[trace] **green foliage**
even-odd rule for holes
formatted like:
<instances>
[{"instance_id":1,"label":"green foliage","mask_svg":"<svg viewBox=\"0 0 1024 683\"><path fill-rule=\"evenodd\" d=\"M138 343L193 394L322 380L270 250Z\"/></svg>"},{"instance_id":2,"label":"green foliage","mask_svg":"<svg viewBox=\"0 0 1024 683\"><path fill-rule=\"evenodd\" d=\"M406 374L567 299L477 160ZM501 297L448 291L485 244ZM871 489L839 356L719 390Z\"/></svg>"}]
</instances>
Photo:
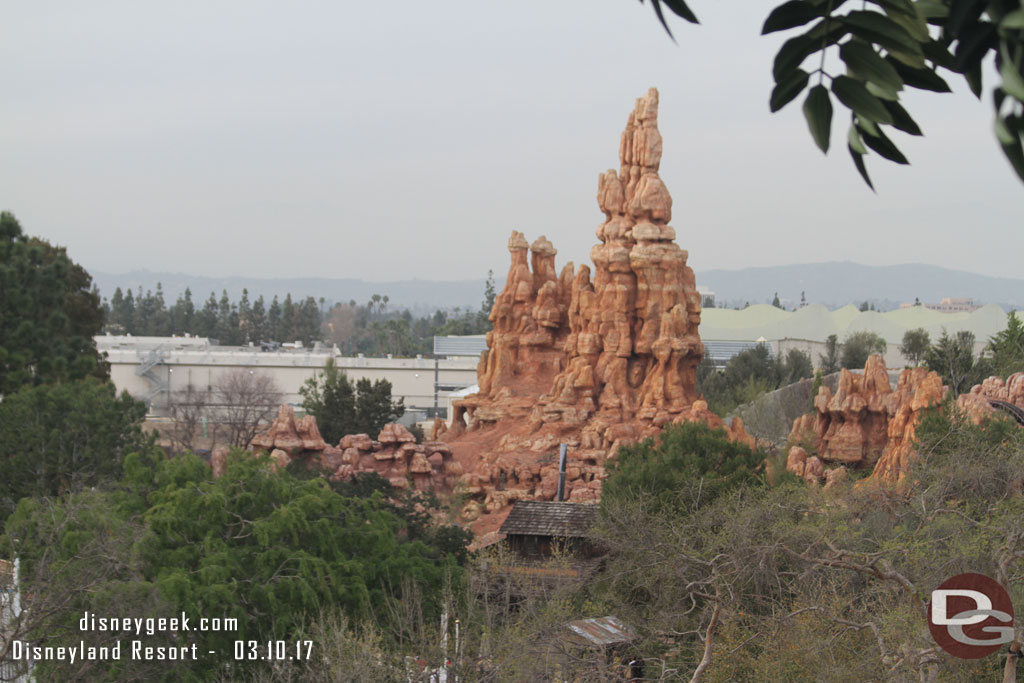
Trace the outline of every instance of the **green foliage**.
<instances>
[{"instance_id":1,"label":"green foliage","mask_svg":"<svg viewBox=\"0 0 1024 683\"><path fill-rule=\"evenodd\" d=\"M924 357L925 364L929 369L938 373L943 378L943 383L951 388L954 397L969 390L972 386L988 376L992 369L991 363L985 358L975 358L973 350L975 341L973 333L964 329L951 336L945 330L938 341L927 350Z\"/></svg>"},{"instance_id":2,"label":"green foliage","mask_svg":"<svg viewBox=\"0 0 1024 683\"><path fill-rule=\"evenodd\" d=\"M773 62L775 84L769 102L772 113L784 107L813 83L803 107L812 139L823 152L828 151L831 132L832 96L851 112L847 148L862 179L873 188L864 160L869 149L897 164L910 163L886 134L884 125L916 137L924 134L900 101L900 94L911 89L943 93L952 91L939 71L962 75L974 95L982 97L982 65L992 56L1000 78L993 92L996 138L1015 172L1024 182L1024 15L1018 2L974 2L970 0L876 0L852 7L841 2L793 0L776 5L764 22L762 34L791 30L801 31L782 45ZM687 21L697 24L697 18L684 0L650 0L660 22L672 36L661 8L662 4ZM837 70L826 56L838 56L846 73ZM831 95L824 85L826 77L831 83Z\"/></svg>"},{"instance_id":3,"label":"green foliage","mask_svg":"<svg viewBox=\"0 0 1024 683\"><path fill-rule=\"evenodd\" d=\"M742 444L731 442L723 430L713 429L702 423L685 423L681 425L669 425L655 440L647 439L641 443L620 448L602 488L602 503L614 504L630 500L643 500L646 508L652 511L671 510L688 513L700 508L739 485L761 483L764 455Z\"/></svg>"},{"instance_id":4,"label":"green foliage","mask_svg":"<svg viewBox=\"0 0 1024 683\"><path fill-rule=\"evenodd\" d=\"M353 385L342 370L338 369L333 359L329 359L323 371L306 381L299 391L303 398L303 407L306 413L315 417L322 436L330 443L337 443L344 435L362 433L376 436L385 424L396 421L404 412L404 399L391 400L391 382L381 379L372 382L362 377Z\"/></svg>"},{"instance_id":5,"label":"green foliage","mask_svg":"<svg viewBox=\"0 0 1024 683\"><path fill-rule=\"evenodd\" d=\"M828 336L825 343L825 353L819 355L819 364L821 371L825 374L830 374L838 371L840 367L839 358L839 345L837 335L833 334Z\"/></svg>"},{"instance_id":6,"label":"green foliage","mask_svg":"<svg viewBox=\"0 0 1024 683\"><path fill-rule=\"evenodd\" d=\"M147 443L140 426L145 413L145 406L124 393L118 397L112 384L88 378L68 383L25 388L0 400L0 522L11 513L21 498L28 496L52 496L121 478L121 462L128 452L145 448Z\"/></svg>"},{"instance_id":7,"label":"green foliage","mask_svg":"<svg viewBox=\"0 0 1024 683\"><path fill-rule=\"evenodd\" d=\"M287 293L283 306L275 297L268 310L262 295L250 303L248 292L245 288L238 302L231 301L225 289L219 299L212 291L201 309L197 310L192 299L192 291L187 288L169 308L165 301L161 284L157 283L156 292L139 290L134 294L117 287L109 302L104 300L103 309L105 316L103 329L114 334L124 334L162 336L192 334L198 336L215 338L223 345L240 345L250 342L288 342L299 341L307 345L321 338L322 312L323 299L319 303L311 296L295 304Z\"/></svg>"},{"instance_id":8,"label":"green foliage","mask_svg":"<svg viewBox=\"0 0 1024 683\"><path fill-rule=\"evenodd\" d=\"M81 379L88 376L107 378L107 369L97 353L92 337L100 331L102 314L97 294L91 290L91 276L68 257L64 248L53 246L41 239L25 236L14 214L0 211L0 397L13 393L21 387L51 382Z\"/></svg>"},{"instance_id":9,"label":"green foliage","mask_svg":"<svg viewBox=\"0 0 1024 683\"><path fill-rule=\"evenodd\" d=\"M362 498L339 495L321 478L298 480L286 472L273 473L266 458L232 457L223 476L215 480L193 455L164 462L157 482L165 484L150 494L150 507L144 517L149 531L137 550L145 568L144 575L175 608L197 616L239 618L238 632L205 634L205 646L230 653L233 639L294 639L302 636L307 619L323 606L337 608L354 619L367 619L385 612L402 594L404 584L416 585L423 596L425 618L436 618L443 581L458 573L455 558L419 540L402 540L403 524L378 495Z\"/></svg>"},{"instance_id":10,"label":"green foliage","mask_svg":"<svg viewBox=\"0 0 1024 683\"><path fill-rule=\"evenodd\" d=\"M722 371L718 371L708 362L702 363L698 370L698 390L708 402L710 410L723 416L739 406L752 402L765 393L812 375L813 369L809 355L797 349L790 349L783 360L773 358L767 345L760 344L755 347L743 351L730 359Z\"/></svg>"},{"instance_id":11,"label":"green foliage","mask_svg":"<svg viewBox=\"0 0 1024 683\"><path fill-rule=\"evenodd\" d=\"M973 426L948 404L926 415L918 428L918 456L903 487L893 490L868 486L826 491L798 482L773 488L739 486L685 516L638 496L604 500L600 539L610 550L603 573L590 591L624 622L641 625L636 649L679 669L685 681L702 655L711 614L716 611L712 660L704 680L798 680L817 681L910 680L991 680L1002 669L1003 655L976 661L927 656L935 646L927 627L927 595L948 577L970 570L988 575L1006 585L1014 601L1024 598L1024 540L1019 529L1024 500L1019 494L1024 468L1024 431L1004 418Z\"/></svg>"},{"instance_id":12,"label":"green foliage","mask_svg":"<svg viewBox=\"0 0 1024 683\"><path fill-rule=\"evenodd\" d=\"M1011 311L1008 317L1007 328L993 336L989 341L988 350L991 355L993 373L1004 378L1016 372L1024 371L1024 324L1017 315L1015 311Z\"/></svg>"},{"instance_id":13,"label":"green foliage","mask_svg":"<svg viewBox=\"0 0 1024 683\"><path fill-rule=\"evenodd\" d=\"M919 366L931 344L930 335L922 328L910 329L904 334L900 348L901 353L915 366Z\"/></svg>"},{"instance_id":14,"label":"green foliage","mask_svg":"<svg viewBox=\"0 0 1024 683\"><path fill-rule=\"evenodd\" d=\"M848 334L842 345L840 360L841 367L849 369L860 369L864 367L869 356L876 353L884 354L887 348L887 344L883 338L875 333L867 331L860 331Z\"/></svg>"}]
</instances>

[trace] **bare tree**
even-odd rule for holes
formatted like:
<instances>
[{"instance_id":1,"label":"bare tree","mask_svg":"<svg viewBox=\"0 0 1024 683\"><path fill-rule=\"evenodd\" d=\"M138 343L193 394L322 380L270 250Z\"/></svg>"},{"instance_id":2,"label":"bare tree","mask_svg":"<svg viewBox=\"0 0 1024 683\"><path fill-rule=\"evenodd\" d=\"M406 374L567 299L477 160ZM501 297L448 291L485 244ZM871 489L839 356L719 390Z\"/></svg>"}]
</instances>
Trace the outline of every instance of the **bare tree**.
<instances>
[{"instance_id":1,"label":"bare tree","mask_svg":"<svg viewBox=\"0 0 1024 683\"><path fill-rule=\"evenodd\" d=\"M224 431L229 445L242 448L247 447L260 428L261 423L270 420L284 396L271 375L246 368L238 368L220 376L213 388L213 402L216 407L216 420Z\"/></svg>"},{"instance_id":2,"label":"bare tree","mask_svg":"<svg viewBox=\"0 0 1024 683\"><path fill-rule=\"evenodd\" d=\"M211 400L210 390L201 390L191 385L172 394L168 403L168 407L173 423L166 435L175 450L181 452L194 452L196 448L198 435L209 413Z\"/></svg>"}]
</instances>

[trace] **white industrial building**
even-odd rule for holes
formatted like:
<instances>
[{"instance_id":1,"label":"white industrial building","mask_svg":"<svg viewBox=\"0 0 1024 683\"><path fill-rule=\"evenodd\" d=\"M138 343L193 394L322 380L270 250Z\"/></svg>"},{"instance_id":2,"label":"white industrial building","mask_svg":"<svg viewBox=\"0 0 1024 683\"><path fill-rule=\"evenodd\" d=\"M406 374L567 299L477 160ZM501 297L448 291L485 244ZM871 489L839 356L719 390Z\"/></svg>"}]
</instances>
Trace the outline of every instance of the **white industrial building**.
<instances>
[{"instance_id":1,"label":"white industrial building","mask_svg":"<svg viewBox=\"0 0 1024 683\"><path fill-rule=\"evenodd\" d=\"M385 379L391 383L393 398L403 397L409 420L420 420L433 415L435 406L444 414L449 394L475 384L479 353L483 346L483 337L460 341L449 355L433 358L378 358L342 356L337 347L289 345L266 351L257 346L219 346L199 337L142 337L106 335L94 337L98 350L106 355L112 381L119 391L125 390L148 405L150 415L166 415L170 395L189 386L201 391L213 388L221 375L239 368L265 373L273 378L287 403L298 405L302 400L299 390L307 380L323 369L329 358L354 382L364 377L370 380Z\"/></svg>"}]
</instances>

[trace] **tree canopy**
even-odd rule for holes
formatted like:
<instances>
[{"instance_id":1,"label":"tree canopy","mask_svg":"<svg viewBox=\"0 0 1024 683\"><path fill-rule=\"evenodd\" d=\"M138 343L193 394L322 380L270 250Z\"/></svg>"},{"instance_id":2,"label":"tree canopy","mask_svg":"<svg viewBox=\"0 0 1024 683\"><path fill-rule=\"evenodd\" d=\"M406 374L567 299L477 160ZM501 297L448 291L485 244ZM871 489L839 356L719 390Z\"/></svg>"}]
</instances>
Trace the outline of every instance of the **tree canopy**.
<instances>
[{"instance_id":1,"label":"tree canopy","mask_svg":"<svg viewBox=\"0 0 1024 683\"><path fill-rule=\"evenodd\" d=\"M145 414L145 406L124 393L118 397L112 384L87 377L78 381L24 388L0 401L0 523L9 515L22 497L51 496L120 479L122 459L130 452L146 447L147 441L140 426Z\"/></svg>"},{"instance_id":2,"label":"tree canopy","mask_svg":"<svg viewBox=\"0 0 1024 683\"><path fill-rule=\"evenodd\" d=\"M303 407L307 414L313 415L323 438L330 443L337 443L344 435L362 433L376 436L385 424L396 421L404 412L404 399L392 400L390 382L383 379L372 381L362 377L353 385L345 373L336 366L333 359L329 359L323 370L305 382L300 392L303 397Z\"/></svg>"},{"instance_id":3,"label":"tree canopy","mask_svg":"<svg viewBox=\"0 0 1024 683\"><path fill-rule=\"evenodd\" d=\"M68 257L63 247L56 247L41 239L25 235L14 214L0 211L0 396L11 394L23 386L78 379L90 376L105 378L108 370L96 350L92 337L100 331L103 318L98 296L92 289L91 276Z\"/></svg>"},{"instance_id":4,"label":"tree canopy","mask_svg":"<svg viewBox=\"0 0 1024 683\"><path fill-rule=\"evenodd\" d=\"M846 138L847 148L862 179L873 189L864 158L870 151L901 165L910 163L886 132L899 131L916 137L924 134L899 99L906 88L942 93L952 92L942 72L963 76L974 95L981 99L983 86L983 64L992 57L1000 79L993 91L996 138L1015 172L1024 182L1024 8L1015 0L873 0L851 7L842 0L790 0L776 6L765 20L761 34L792 30L802 31L785 42L776 55L772 68L775 84L768 102L772 113L782 109L808 89L802 108L814 143L827 154L832 138L833 101L850 112L850 124ZM697 17L684 0L650 0L663 28L672 36L661 5L688 22L698 23ZM827 58L837 56L842 63L833 68Z\"/></svg>"}]
</instances>

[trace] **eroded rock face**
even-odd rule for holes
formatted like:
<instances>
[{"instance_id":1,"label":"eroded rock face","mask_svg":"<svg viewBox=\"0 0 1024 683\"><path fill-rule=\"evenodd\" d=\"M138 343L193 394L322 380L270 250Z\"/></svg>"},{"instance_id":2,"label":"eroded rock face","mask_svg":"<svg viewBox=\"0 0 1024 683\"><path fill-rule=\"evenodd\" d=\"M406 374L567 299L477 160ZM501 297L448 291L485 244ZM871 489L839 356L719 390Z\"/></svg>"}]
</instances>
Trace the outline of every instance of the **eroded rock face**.
<instances>
[{"instance_id":1,"label":"eroded rock face","mask_svg":"<svg viewBox=\"0 0 1024 683\"><path fill-rule=\"evenodd\" d=\"M1002 401L1012 404L1024 410L1024 372L1019 372L1011 375L1005 380L996 376L986 378L981 384L973 386L970 393L960 395L957 399L958 407L965 412L972 421L976 423L986 420L996 414L996 409L989 403L989 399Z\"/></svg>"},{"instance_id":2,"label":"eroded rock face","mask_svg":"<svg viewBox=\"0 0 1024 683\"><path fill-rule=\"evenodd\" d=\"M794 423L789 439L791 443L806 445L815 450L823 463L855 468L874 467L870 479L881 483L892 484L902 481L913 459L913 444L916 427L924 410L941 402L946 392L938 375L923 368L906 369L900 373L895 390L891 389L886 368L881 355L873 355L868 360L862 374L855 374L843 368L835 395L826 387L821 387L814 403L815 410L797 419ZM824 469L811 473L804 448L794 447L788 452L787 469L804 478L821 481L825 474ZM830 474L832 482L846 475Z\"/></svg>"},{"instance_id":3,"label":"eroded rock face","mask_svg":"<svg viewBox=\"0 0 1024 683\"><path fill-rule=\"evenodd\" d=\"M386 423L375 440L366 434L345 435L335 447L326 444L321 437L314 416L305 416L296 422L292 408L283 405L271 426L253 440L254 454L269 453L274 469L280 469L296 461L310 467L321 467L332 480L342 480L362 472L374 472L389 480L395 487L422 490L452 491L464 471L461 465L452 459L452 449L442 441L428 441L418 445L412 433L401 424ZM213 458L215 477L223 472L227 453L226 448L222 458Z\"/></svg>"},{"instance_id":4,"label":"eroded rock face","mask_svg":"<svg viewBox=\"0 0 1024 683\"><path fill-rule=\"evenodd\" d=\"M451 427L445 436L466 471L460 480L460 489L474 498L463 511L467 518L499 511L519 499L553 500L558 480L556 451L559 443L568 444L567 500L597 501L605 475L604 464L621 446L658 434L667 423L697 420L727 429L733 439L754 445L739 419L729 427L696 398L696 368L704 354L698 333L701 305L687 253L676 244L671 219L672 199L658 174L663 142L657 127L658 93L652 88L629 116L619 147L620 168L599 175L597 201L606 218L596 231L599 242L591 251L593 266L569 264L557 271L554 246L543 236L532 243L516 231L508 241L511 263L506 283L490 314L493 330L478 368L480 392L456 403Z\"/></svg>"},{"instance_id":5,"label":"eroded rock face","mask_svg":"<svg viewBox=\"0 0 1024 683\"><path fill-rule=\"evenodd\" d=\"M251 444L253 451L270 453L276 449L280 450L293 457L304 451L320 451L328 447L319 432L315 419L311 416L306 416L296 421L293 410L290 406L282 404L279 409L277 416L268 429L254 437Z\"/></svg>"}]
</instances>

